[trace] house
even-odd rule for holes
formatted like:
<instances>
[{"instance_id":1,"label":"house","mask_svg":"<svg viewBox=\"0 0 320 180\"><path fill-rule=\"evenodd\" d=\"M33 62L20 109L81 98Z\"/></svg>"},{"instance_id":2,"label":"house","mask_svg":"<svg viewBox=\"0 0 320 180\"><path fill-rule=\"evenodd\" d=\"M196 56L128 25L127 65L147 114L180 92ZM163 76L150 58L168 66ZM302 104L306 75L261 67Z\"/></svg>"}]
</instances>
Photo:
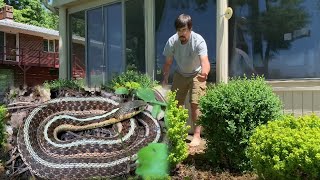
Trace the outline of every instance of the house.
<instances>
[{"instance_id":1,"label":"house","mask_svg":"<svg viewBox=\"0 0 320 180\"><path fill-rule=\"evenodd\" d=\"M58 78L59 64L59 55L58 51L59 41L59 32L55 30L25 24L16 22L13 19L13 8L10 6L5 6L0 11L0 82L0 92L3 92L7 88L11 86L20 86L24 85L31 86L41 84L46 80L53 80ZM84 46L84 39L78 36L73 36L73 53L71 57L73 60L73 65L72 72L75 78L84 78L84 60L83 55L85 47Z\"/></svg>"},{"instance_id":2,"label":"house","mask_svg":"<svg viewBox=\"0 0 320 180\"><path fill-rule=\"evenodd\" d=\"M293 1L276 0L272 1L260 0L250 1L204 0L200 1L192 0L129 0L125 1L113 0L54 0L52 5L59 10L59 29L61 41L59 52L60 60L59 78L71 78L73 74L67 69L72 63L70 56L74 49L70 46L70 37L81 34L85 39L85 65L87 84L93 86L105 83L113 77L128 68L133 68L148 74L155 79L161 80L161 68L164 62L162 55L163 48L167 40L175 31L173 24L174 18L181 13L191 14L193 21L193 30L203 36L207 43L209 51L209 58L212 65L212 69L209 81L227 82L229 77L257 74L263 75L284 103L284 112L299 115L315 112L320 115L320 32L320 6L318 1L311 0ZM229 20L227 17L227 7L232 7L233 15Z\"/></svg>"}]
</instances>

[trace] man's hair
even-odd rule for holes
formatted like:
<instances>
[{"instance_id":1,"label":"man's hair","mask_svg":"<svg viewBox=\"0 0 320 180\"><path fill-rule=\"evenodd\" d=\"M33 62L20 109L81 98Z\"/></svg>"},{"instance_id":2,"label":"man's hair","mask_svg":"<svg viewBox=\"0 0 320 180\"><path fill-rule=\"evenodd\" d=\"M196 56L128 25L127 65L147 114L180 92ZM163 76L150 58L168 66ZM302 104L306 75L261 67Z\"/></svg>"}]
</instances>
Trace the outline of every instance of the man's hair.
<instances>
[{"instance_id":1,"label":"man's hair","mask_svg":"<svg viewBox=\"0 0 320 180\"><path fill-rule=\"evenodd\" d=\"M187 24L188 29L191 30L192 26L192 20L190 16L186 14L183 14L179 15L176 19L174 24L176 29L177 30L186 26Z\"/></svg>"}]
</instances>

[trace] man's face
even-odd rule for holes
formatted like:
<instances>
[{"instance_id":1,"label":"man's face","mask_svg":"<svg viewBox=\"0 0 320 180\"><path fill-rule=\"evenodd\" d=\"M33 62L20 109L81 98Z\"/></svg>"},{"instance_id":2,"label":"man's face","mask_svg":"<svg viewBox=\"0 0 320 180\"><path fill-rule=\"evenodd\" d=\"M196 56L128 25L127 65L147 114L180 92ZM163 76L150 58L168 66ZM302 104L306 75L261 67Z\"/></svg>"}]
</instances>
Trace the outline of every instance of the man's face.
<instances>
[{"instance_id":1,"label":"man's face","mask_svg":"<svg viewBox=\"0 0 320 180\"><path fill-rule=\"evenodd\" d=\"M191 31L188 27L187 24L186 26L181 28L177 29L177 34L178 32L179 39L183 45L184 44L187 43L190 37Z\"/></svg>"}]
</instances>

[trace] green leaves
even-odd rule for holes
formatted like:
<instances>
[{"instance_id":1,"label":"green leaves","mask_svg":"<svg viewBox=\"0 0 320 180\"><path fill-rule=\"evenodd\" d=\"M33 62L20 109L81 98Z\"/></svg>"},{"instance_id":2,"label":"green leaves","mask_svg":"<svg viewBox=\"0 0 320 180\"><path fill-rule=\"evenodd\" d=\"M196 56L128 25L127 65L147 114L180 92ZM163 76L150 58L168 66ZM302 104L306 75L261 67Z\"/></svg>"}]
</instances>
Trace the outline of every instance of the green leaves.
<instances>
[{"instance_id":1,"label":"green leaves","mask_svg":"<svg viewBox=\"0 0 320 180\"><path fill-rule=\"evenodd\" d=\"M206 95L201 98L200 103L200 108L202 115L200 116L199 123L204 127L202 135L207 141L207 154L208 156L215 166L219 166L221 168L230 168L241 171L251 170L250 160L246 157L246 148L248 144L248 140L257 126L268 122L277 118L281 115L282 105L278 96L274 93L272 89L265 81L263 77L256 76L258 77L246 78L234 78L230 80L228 84L221 83L214 85L209 85L206 92Z\"/></svg>"},{"instance_id":2,"label":"green leaves","mask_svg":"<svg viewBox=\"0 0 320 180\"><path fill-rule=\"evenodd\" d=\"M128 95L129 94L129 90L125 87L120 87L115 90L115 94L120 95Z\"/></svg>"},{"instance_id":3,"label":"green leaves","mask_svg":"<svg viewBox=\"0 0 320 180\"><path fill-rule=\"evenodd\" d=\"M18 1L9 1L8 4L9 5L13 6L14 10L13 12L14 14L14 20L17 22L43 27L54 29L58 29L58 16L48 11L46 11L39 0L20 0Z\"/></svg>"},{"instance_id":4,"label":"green leaves","mask_svg":"<svg viewBox=\"0 0 320 180\"><path fill-rule=\"evenodd\" d=\"M185 140L187 137L190 126L187 126L186 124L188 117L188 111L181 106L177 107L178 103L176 99L175 101L176 92L169 92L168 95L168 102L167 107L165 113L165 122L167 129L167 136L169 143L169 161L171 166L174 166L182 161L187 158L188 152L188 148L186 143Z\"/></svg>"},{"instance_id":5,"label":"green leaves","mask_svg":"<svg viewBox=\"0 0 320 180\"><path fill-rule=\"evenodd\" d=\"M7 113L7 109L3 106L0 106L0 148L2 147L3 143L4 143L6 138L5 127L5 117Z\"/></svg>"},{"instance_id":6,"label":"green leaves","mask_svg":"<svg viewBox=\"0 0 320 180\"><path fill-rule=\"evenodd\" d=\"M160 143L152 143L147 146L139 150L138 154L138 161L137 159L138 166L135 172L136 174L142 176L144 180L145 179L163 179L167 177L168 177L168 172L169 168L168 163L168 149L166 144Z\"/></svg>"},{"instance_id":7,"label":"green leaves","mask_svg":"<svg viewBox=\"0 0 320 180\"><path fill-rule=\"evenodd\" d=\"M248 156L252 162L260 177L267 179L318 179L320 176L320 118L315 115L303 116L298 118L288 115L273 121L268 122L268 124L259 126L250 138L248 149Z\"/></svg>"}]
</instances>

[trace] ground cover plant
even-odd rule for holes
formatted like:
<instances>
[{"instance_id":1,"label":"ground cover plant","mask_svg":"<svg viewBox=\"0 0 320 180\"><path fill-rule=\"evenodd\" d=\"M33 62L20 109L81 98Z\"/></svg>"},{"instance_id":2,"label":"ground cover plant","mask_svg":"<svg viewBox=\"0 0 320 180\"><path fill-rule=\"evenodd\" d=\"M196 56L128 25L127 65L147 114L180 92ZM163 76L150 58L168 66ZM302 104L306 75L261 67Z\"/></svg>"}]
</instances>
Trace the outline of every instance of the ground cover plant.
<instances>
[{"instance_id":1,"label":"ground cover plant","mask_svg":"<svg viewBox=\"0 0 320 180\"><path fill-rule=\"evenodd\" d=\"M217 85L208 86L206 95L201 98L200 103L200 108L202 113L199 122L203 127L203 136L206 140L207 144L206 152L208 159L214 167L223 169L226 168L232 171L240 172L245 171L250 171L251 169L250 161L246 156L246 150L250 136L252 135L253 131L258 125L267 123L270 120L276 119L280 116L282 107L281 102L277 95L274 94L271 87L267 85L263 77L253 77L251 78L235 78L230 80L228 84L221 83Z\"/></svg>"},{"instance_id":2,"label":"ground cover plant","mask_svg":"<svg viewBox=\"0 0 320 180\"><path fill-rule=\"evenodd\" d=\"M281 180L290 179L318 179L320 176L320 119L317 115L303 116L298 118L288 115L280 118L274 121L268 122L268 124L259 126L250 138L248 150L248 155L252 162L253 166L256 170L260 178L265 179L277 179Z\"/></svg>"}]
</instances>

